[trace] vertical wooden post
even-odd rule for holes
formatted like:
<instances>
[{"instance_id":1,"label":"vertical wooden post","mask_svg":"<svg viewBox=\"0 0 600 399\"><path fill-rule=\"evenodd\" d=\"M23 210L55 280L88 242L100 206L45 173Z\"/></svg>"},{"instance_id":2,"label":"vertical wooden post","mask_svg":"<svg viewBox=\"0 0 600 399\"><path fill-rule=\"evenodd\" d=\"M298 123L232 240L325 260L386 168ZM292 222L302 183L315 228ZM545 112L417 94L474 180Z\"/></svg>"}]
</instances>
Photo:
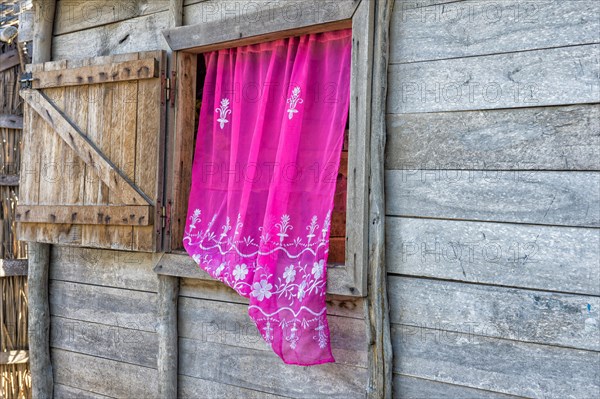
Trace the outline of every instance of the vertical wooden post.
<instances>
[{"instance_id":1,"label":"vertical wooden post","mask_svg":"<svg viewBox=\"0 0 600 399\"><path fill-rule=\"evenodd\" d=\"M28 242L28 301L29 329L28 333L30 358L30 365L32 380L32 395L34 399L42 399L53 398L53 375L50 357L49 335L50 323L50 314L48 296L48 276L50 256L50 245L40 243Z\"/></svg>"},{"instance_id":2,"label":"vertical wooden post","mask_svg":"<svg viewBox=\"0 0 600 399\"><path fill-rule=\"evenodd\" d=\"M53 395L53 374L50 356L50 316L48 292L48 278L50 258L50 244L29 242L28 304L29 308L29 328L28 335L30 351L30 364L32 383L32 395L34 399L51 399ZM55 0L33 0L34 14L32 62L39 63L51 61L51 49L54 17L55 13ZM25 151L33 151L38 149L25 149Z\"/></svg>"},{"instance_id":3,"label":"vertical wooden post","mask_svg":"<svg viewBox=\"0 0 600 399\"><path fill-rule=\"evenodd\" d=\"M386 134L386 109L388 54L389 50L389 26L394 0L375 0L374 47L374 59L372 83L372 105L370 155L369 242L369 268L368 273L366 307L368 326L367 331L369 375L367 398L392 398L392 360L393 360L387 291L387 276L385 264L385 203L384 180L384 165Z\"/></svg>"},{"instance_id":4,"label":"vertical wooden post","mask_svg":"<svg viewBox=\"0 0 600 399\"><path fill-rule=\"evenodd\" d=\"M178 360L178 330L177 326L178 320L177 314L178 310L179 278L171 276L159 275L158 280L158 342L159 346L158 351L158 377L159 397L162 399L177 399Z\"/></svg>"},{"instance_id":5,"label":"vertical wooden post","mask_svg":"<svg viewBox=\"0 0 600 399\"><path fill-rule=\"evenodd\" d=\"M170 0L169 11L169 27L176 27L182 25L183 9L183 0Z\"/></svg>"}]
</instances>

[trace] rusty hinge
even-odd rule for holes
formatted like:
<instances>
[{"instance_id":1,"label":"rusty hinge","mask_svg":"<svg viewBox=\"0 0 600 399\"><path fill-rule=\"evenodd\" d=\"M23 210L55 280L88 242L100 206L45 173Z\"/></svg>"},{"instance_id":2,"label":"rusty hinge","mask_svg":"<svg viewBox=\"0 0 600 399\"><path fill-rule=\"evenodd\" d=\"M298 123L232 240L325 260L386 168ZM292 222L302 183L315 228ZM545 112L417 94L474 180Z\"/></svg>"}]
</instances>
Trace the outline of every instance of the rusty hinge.
<instances>
[{"instance_id":1,"label":"rusty hinge","mask_svg":"<svg viewBox=\"0 0 600 399\"><path fill-rule=\"evenodd\" d=\"M167 95L168 99L170 99L170 106L174 108L175 102L175 95L176 81L177 75L176 71L172 71L171 78L172 79L168 79L168 83L169 91Z\"/></svg>"}]
</instances>

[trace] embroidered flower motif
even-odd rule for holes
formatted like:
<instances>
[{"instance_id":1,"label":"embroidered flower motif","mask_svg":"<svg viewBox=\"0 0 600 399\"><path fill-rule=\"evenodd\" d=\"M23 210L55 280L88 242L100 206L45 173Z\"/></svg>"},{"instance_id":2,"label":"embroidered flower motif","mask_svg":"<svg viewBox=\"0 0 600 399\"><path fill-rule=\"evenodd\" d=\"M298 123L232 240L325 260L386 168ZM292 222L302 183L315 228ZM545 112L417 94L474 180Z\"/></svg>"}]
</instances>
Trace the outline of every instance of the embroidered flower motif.
<instances>
[{"instance_id":1,"label":"embroidered flower motif","mask_svg":"<svg viewBox=\"0 0 600 399\"><path fill-rule=\"evenodd\" d=\"M294 268L294 265L291 265L287 267L286 266L283 276L288 284L289 283L291 282L295 279L296 273L296 272Z\"/></svg>"},{"instance_id":2,"label":"embroidered flower motif","mask_svg":"<svg viewBox=\"0 0 600 399\"><path fill-rule=\"evenodd\" d=\"M306 286L307 284L305 280L298 286L298 291L297 296L298 300L302 301L306 293Z\"/></svg>"},{"instance_id":3,"label":"embroidered flower motif","mask_svg":"<svg viewBox=\"0 0 600 399\"><path fill-rule=\"evenodd\" d=\"M191 222L189 226L190 230L196 228L195 223L202 221L200 220L201 210L199 209L195 209L195 210L190 218L191 220Z\"/></svg>"},{"instance_id":4,"label":"embroidered flower motif","mask_svg":"<svg viewBox=\"0 0 600 399\"><path fill-rule=\"evenodd\" d=\"M215 271L215 276L220 276L221 272L223 271L226 265L226 263L222 262Z\"/></svg>"},{"instance_id":5,"label":"embroidered flower motif","mask_svg":"<svg viewBox=\"0 0 600 399\"><path fill-rule=\"evenodd\" d=\"M260 301L261 301L266 297L267 299L271 297L272 293L269 291L271 290L273 286L264 279L259 282L257 282L253 284L253 290L251 294L255 297Z\"/></svg>"},{"instance_id":6,"label":"embroidered flower motif","mask_svg":"<svg viewBox=\"0 0 600 399\"><path fill-rule=\"evenodd\" d=\"M215 112L219 112L220 116L217 120L220 124L220 128L222 131L225 125L225 124L229 122L226 118L229 113L230 115L231 111L232 110L228 109L230 103L228 98L223 98L220 103L220 107L215 109Z\"/></svg>"},{"instance_id":7,"label":"embroidered flower motif","mask_svg":"<svg viewBox=\"0 0 600 399\"><path fill-rule=\"evenodd\" d=\"M192 257L195 262L199 264L201 260L201 255L199 254L194 254Z\"/></svg>"},{"instance_id":8,"label":"embroidered flower motif","mask_svg":"<svg viewBox=\"0 0 600 399\"><path fill-rule=\"evenodd\" d=\"M319 279L323 274L324 268L324 261L322 258L319 262L315 262L313 265L312 271L311 271L315 278L315 279Z\"/></svg>"},{"instance_id":9,"label":"embroidered flower motif","mask_svg":"<svg viewBox=\"0 0 600 399\"><path fill-rule=\"evenodd\" d=\"M234 270L233 273L234 276L236 281L245 279L245 278L248 273L248 269L246 264L239 264L241 265L236 265Z\"/></svg>"},{"instance_id":10,"label":"embroidered flower motif","mask_svg":"<svg viewBox=\"0 0 600 399\"><path fill-rule=\"evenodd\" d=\"M287 111L288 113L288 117L290 120L293 118L294 114L299 112L296 108L297 104L301 104L303 103L303 99L299 97L301 90L299 86L297 86L292 90L292 94L291 97L286 101L289 105L289 107Z\"/></svg>"}]
</instances>

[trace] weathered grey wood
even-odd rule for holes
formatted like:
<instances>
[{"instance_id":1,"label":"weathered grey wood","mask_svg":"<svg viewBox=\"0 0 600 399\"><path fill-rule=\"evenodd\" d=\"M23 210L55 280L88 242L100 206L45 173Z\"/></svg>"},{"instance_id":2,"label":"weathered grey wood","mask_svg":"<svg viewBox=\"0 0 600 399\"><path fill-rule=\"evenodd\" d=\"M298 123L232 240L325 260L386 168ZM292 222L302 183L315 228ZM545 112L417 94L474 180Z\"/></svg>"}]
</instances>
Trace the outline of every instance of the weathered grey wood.
<instances>
[{"instance_id":1,"label":"weathered grey wood","mask_svg":"<svg viewBox=\"0 0 600 399\"><path fill-rule=\"evenodd\" d=\"M111 397L93 393L88 391L75 388L66 385L60 384L54 384L54 393L55 397L63 399L108 399Z\"/></svg>"},{"instance_id":2,"label":"weathered grey wood","mask_svg":"<svg viewBox=\"0 0 600 399\"><path fill-rule=\"evenodd\" d=\"M141 291L158 292L158 283L153 268L161 254L134 252L101 250L97 249L59 246L55 246L52 252L50 274L50 279L79 283Z\"/></svg>"},{"instance_id":3,"label":"weathered grey wood","mask_svg":"<svg viewBox=\"0 0 600 399\"><path fill-rule=\"evenodd\" d=\"M18 52L17 50L13 50L0 54L0 72L7 70L16 66L20 63Z\"/></svg>"},{"instance_id":4,"label":"weathered grey wood","mask_svg":"<svg viewBox=\"0 0 600 399\"><path fill-rule=\"evenodd\" d=\"M184 0L169 0L169 26L174 27L181 26L183 21L183 6Z\"/></svg>"},{"instance_id":5,"label":"weathered grey wood","mask_svg":"<svg viewBox=\"0 0 600 399\"><path fill-rule=\"evenodd\" d=\"M220 17L213 20L196 22L192 25L168 29L164 32L164 36L172 50L194 49L194 51L206 51L211 46L244 39L243 44L248 44L271 40L282 31L287 31L291 34L297 34L309 27L314 30L319 28L314 26L334 23L345 20L350 20L359 2L352 0L340 0L333 3L324 3L318 0L311 0L300 3L275 2L264 8L258 3L240 10L240 8L243 4L233 2L233 6L239 10L232 15L228 13L223 13L224 17ZM189 7L186 13L194 12ZM189 16L185 22L190 21ZM289 17L292 12L294 17Z\"/></svg>"},{"instance_id":6,"label":"weathered grey wood","mask_svg":"<svg viewBox=\"0 0 600 399\"><path fill-rule=\"evenodd\" d=\"M249 301L227 286L218 281L212 280L203 280L183 278L181 281L180 296L185 297L204 299L215 301L221 301L248 305ZM327 314L364 320L364 301L362 298L337 296L329 295L327 298Z\"/></svg>"},{"instance_id":7,"label":"weathered grey wood","mask_svg":"<svg viewBox=\"0 0 600 399\"><path fill-rule=\"evenodd\" d=\"M178 380L179 392L179 397L184 398L233 398L256 399L269 399L284 398L285 396L274 395L262 392L243 388L213 381L180 375Z\"/></svg>"},{"instance_id":8,"label":"weathered grey wood","mask_svg":"<svg viewBox=\"0 0 600 399\"><path fill-rule=\"evenodd\" d=\"M18 129L22 129L23 127L23 117L18 115L2 114L0 114L0 128Z\"/></svg>"},{"instance_id":9,"label":"weathered grey wood","mask_svg":"<svg viewBox=\"0 0 600 399\"><path fill-rule=\"evenodd\" d=\"M19 175L0 175L0 186L18 186L20 178Z\"/></svg>"},{"instance_id":10,"label":"weathered grey wood","mask_svg":"<svg viewBox=\"0 0 600 399\"><path fill-rule=\"evenodd\" d=\"M95 323L52 316L51 321L51 347L113 360L152 368L156 368L158 339L156 333L124 328L118 326Z\"/></svg>"},{"instance_id":11,"label":"weathered grey wood","mask_svg":"<svg viewBox=\"0 0 600 399\"><path fill-rule=\"evenodd\" d=\"M28 0L19 0L19 7L18 32L18 36L17 41L21 43L25 42L29 42L33 40L34 22L34 12L33 8Z\"/></svg>"},{"instance_id":12,"label":"weathered grey wood","mask_svg":"<svg viewBox=\"0 0 600 399\"><path fill-rule=\"evenodd\" d=\"M388 272L409 275L508 286L593 295L600 296L600 269L597 264L600 257L600 229L521 225L498 223L454 221L387 217L386 254Z\"/></svg>"},{"instance_id":13,"label":"weathered grey wood","mask_svg":"<svg viewBox=\"0 0 600 399\"><path fill-rule=\"evenodd\" d=\"M596 351L600 351L600 334L599 325L600 297L553 293L463 283L404 277L389 276L391 319L393 323L419 327L426 327L467 334L471 334Z\"/></svg>"},{"instance_id":14,"label":"weathered grey wood","mask_svg":"<svg viewBox=\"0 0 600 399\"><path fill-rule=\"evenodd\" d=\"M116 398L130 398L134 395L140 398L158 398L157 391L157 371L154 369L77 353L53 348L52 353L53 360L57 366L55 370L55 379L58 384L66 385L96 394Z\"/></svg>"},{"instance_id":15,"label":"weathered grey wood","mask_svg":"<svg viewBox=\"0 0 600 399\"><path fill-rule=\"evenodd\" d=\"M408 8L409 2L396 8L393 13L391 37L393 37L390 61L396 63L453 58L583 44L597 43L600 29L600 21L597 17L600 12L600 3L592 0L568 1L553 0L527 2L512 0L491 3L484 0L454 2L450 4L418 8Z\"/></svg>"},{"instance_id":16,"label":"weathered grey wood","mask_svg":"<svg viewBox=\"0 0 600 399\"><path fill-rule=\"evenodd\" d=\"M248 316L248 310L246 305L182 297L180 301L179 312L179 336L202 341L263 351L271 352L270 346L266 345L255 325ZM344 364L352 366L367 367L366 323L362 320L336 316L328 314L328 320L333 354L338 364Z\"/></svg>"},{"instance_id":17,"label":"weathered grey wood","mask_svg":"<svg viewBox=\"0 0 600 399\"><path fill-rule=\"evenodd\" d=\"M53 316L59 316L71 319L86 321L120 327L151 332L156 332L156 319L157 315L156 294L145 292L58 281L53 279L49 284L50 296L50 311Z\"/></svg>"},{"instance_id":18,"label":"weathered grey wood","mask_svg":"<svg viewBox=\"0 0 600 399\"><path fill-rule=\"evenodd\" d=\"M528 397L564 399L568 397L575 398L589 398L597 396L599 388L600 357L594 352L504 340L416 327L392 325L392 335L395 353L403 354L394 358L394 372L447 383Z\"/></svg>"},{"instance_id":19,"label":"weathered grey wood","mask_svg":"<svg viewBox=\"0 0 600 399\"><path fill-rule=\"evenodd\" d=\"M33 25L34 29L33 36L33 45L32 64L50 61L52 52L52 37L56 4L56 0L32 0L34 12L33 19Z\"/></svg>"},{"instance_id":20,"label":"weathered grey wood","mask_svg":"<svg viewBox=\"0 0 600 399\"><path fill-rule=\"evenodd\" d=\"M157 274L214 281L214 280L209 274L202 270L188 254L174 253L165 253L158 262L154 270ZM348 265L328 265L327 274L327 294L343 295L347 296L356 295L356 288L354 276L354 270Z\"/></svg>"},{"instance_id":21,"label":"weathered grey wood","mask_svg":"<svg viewBox=\"0 0 600 399\"><path fill-rule=\"evenodd\" d=\"M158 374L158 389L159 397L167 399L177 399L178 351L178 308L179 286L179 277L160 275L158 277L158 315L157 326L158 338L158 356L157 360Z\"/></svg>"},{"instance_id":22,"label":"weathered grey wood","mask_svg":"<svg viewBox=\"0 0 600 399\"><path fill-rule=\"evenodd\" d=\"M575 173L542 171L493 171L395 170L386 172L386 181L387 211L388 215L496 221L571 226L584 226L595 227L600 226L600 172L579 172Z\"/></svg>"},{"instance_id":23,"label":"weathered grey wood","mask_svg":"<svg viewBox=\"0 0 600 399\"><path fill-rule=\"evenodd\" d=\"M373 51L373 59L379 60L373 67L370 140L368 198L369 209L368 238L368 270L361 270L362 276L367 282L366 295L366 332L368 347L368 373L367 398L392 398L392 377L393 353L390 334L390 324L387 288L385 250L385 202L384 179L384 162L386 139L386 121L385 117L387 88L389 43L389 26L395 0L379 0L374 2Z\"/></svg>"},{"instance_id":24,"label":"weathered grey wood","mask_svg":"<svg viewBox=\"0 0 600 399\"><path fill-rule=\"evenodd\" d=\"M0 259L0 277L15 276L24 276L28 274L28 259Z\"/></svg>"},{"instance_id":25,"label":"weathered grey wood","mask_svg":"<svg viewBox=\"0 0 600 399\"><path fill-rule=\"evenodd\" d=\"M18 364L29 363L29 350L9 350L7 351L0 352L0 365Z\"/></svg>"},{"instance_id":26,"label":"weathered grey wood","mask_svg":"<svg viewBox=\"0 0 600 399\"><path fill-rule=\"evenodd\" d=\"M50 355L49 338L50 320L48 275L50 252L50 245L31 242L28 245L28 256L29 260L28 271L28 338L30 353L30 367L32 378L32 395L37 398L52 398L53 384L53 369Z\"/></svg>"},{"instance_id":27,"label":"weathered grey wood","mask_svg":"<svg viewBox=\"0 0 600 399\"><path fill-rule=\"evenodd\" d=\"M426 379L394 374L394 397L405 399L427 399L438 398L469 399L481 398L490 399L504 399L517 398L517 396L508 395L500 393L475 389L462 386L438 382Z\"/></svg>"},{"instance_id":28,"label":"weathered grey wood","mask_svg":"<svg viewBox=\"0 0 600 399\"><path fill-rule=\"evenodd\" d=\"M88 30L95 27L105 25L167 10L169 5L168 0L129 0L125 2L117 0L90 1L68 0L62 0L57 4L54 34L61 35L72 32L84 30Z\"/></svg>"},{"instance_id":29,"label":"weathered grey wood","mask_svg":"<svg viewBox=\"0 0 600 399\"><path fill-rule=\"evenodd\" d=\"M74 59L123 53L166 49L167 46L160 32L168 27L168 11L164 11L93 28L70 33L54 37L52 53L54 59ZM165 6L169 5L165 1Z\"/></svg>"},{"instance_id":30,"label":"weathered grey wood","mask_svg":"<svg viewBox=\"0 0 600 399\"><path fill-rule=\"evenodd\" d=\"M390 65L389 72L390 87L394 88L388 95L388 113L409 113L506 108L572 104L600 102L600 79L597 73L600 61L597 56L600 46L595 44L503 54L417 63Z\"/></svg>"},{"instance_id":31,"label":"weathered grey wood","mask_svg":"<svg viewBox=\"0 0 600 399\"><path fill-rule=\"evenodd\" d=\"M330 363L314 367L299 368L286 365L272 352L230 346L184 338L180 338L179 343L180 362L179 367L180 374L191 377L199 378L278 395L300 398L329 397L364 398L366 386L366 369Z\"/></svg>"},{"instance_id":32,"label":"weathered grey wood","mask_svg":"<svg viewBox=\"0 0 600 399\"><path fill-rule=\"evenodd\" d=\"M600 105L594 104L553 107L543 107L501 110L414 114L397 114L388 116L388 137L386 153L386 169L474 169L491 170L600 170Z\"/></svg>"}]
</instances>

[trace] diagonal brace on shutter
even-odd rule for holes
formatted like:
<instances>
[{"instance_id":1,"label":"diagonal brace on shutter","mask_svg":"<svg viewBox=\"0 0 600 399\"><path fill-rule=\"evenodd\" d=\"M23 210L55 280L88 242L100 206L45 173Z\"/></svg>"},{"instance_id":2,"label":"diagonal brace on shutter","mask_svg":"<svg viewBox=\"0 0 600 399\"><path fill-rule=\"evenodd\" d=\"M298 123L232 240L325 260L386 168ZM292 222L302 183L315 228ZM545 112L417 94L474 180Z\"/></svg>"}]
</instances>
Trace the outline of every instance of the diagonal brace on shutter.
<instances>
[{"instance_id":1,"label":"diagonal brace on shutter","mask_svg":"<svg viewBox=\"0 0 600 399\"><path fill-rule=\"evenodd\" d=\"M94 169L103 183L107 185L112 193L118 196L125 204L138 205L154 205L149 197L126 176L111 160L107 158L91 140L60 110L52 102L43 92L31 89L21 89L20 95L30 107L38 113L40 117L46 121L61 138L86 164Z\"/></svg>"}]
</instances>

